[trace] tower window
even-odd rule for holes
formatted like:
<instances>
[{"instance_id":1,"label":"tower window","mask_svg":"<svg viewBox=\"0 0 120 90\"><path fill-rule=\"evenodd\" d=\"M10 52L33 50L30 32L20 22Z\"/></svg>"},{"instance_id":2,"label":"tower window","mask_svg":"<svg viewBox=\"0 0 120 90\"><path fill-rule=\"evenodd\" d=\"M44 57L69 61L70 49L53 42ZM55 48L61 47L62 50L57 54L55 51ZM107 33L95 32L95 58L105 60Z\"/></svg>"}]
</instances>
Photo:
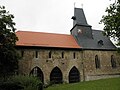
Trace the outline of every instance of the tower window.
<instances>
[{"instance_id":1,"label":"tower window","mask_svg":"<svg viewBox=\"0 0 120 90\"><path fill-rule=\"evenodd\" d=\"M98 55L96 55L95 58L95 63L96 69L100 68L100 61L98 57Z\"/></svg>"},{"instance_id":2,"label":"tower window","mask_svg":"<svg viewBox=\"0 0 120 90\"><path fill-rule=\"evenodd\" d=\"M98 43L98 45L103 46L104 44L103 40L99 40Z\"/></svg>"},{"instance_id":3,"label":"tower window","mask_svg":"<svg viewBox=\"0 0 120 90\"><path fill-rule=\"evenodd\" d=\"M35 54L35 58L38 58L38 51L36 51Z\"/></svg>"},{"instance_id":4,"label":"tower window","mask_svg":"<svg viewBox=\"0 0 120 90\"><path fill-rule=\"evenodd\" d=\"M116 68L116 62L113 55L111 55L111 64L112 68Z\"/></svg>"},{"instance_id":5,"label":"tower window","mask_svg":"<svg viewBox=\"0 0 120 90\"><path fill-rule=\"evenodd\" d=\"M49 58L52 58L52 52L50 50L49 54Z\"/></svg>"}]
</instances>

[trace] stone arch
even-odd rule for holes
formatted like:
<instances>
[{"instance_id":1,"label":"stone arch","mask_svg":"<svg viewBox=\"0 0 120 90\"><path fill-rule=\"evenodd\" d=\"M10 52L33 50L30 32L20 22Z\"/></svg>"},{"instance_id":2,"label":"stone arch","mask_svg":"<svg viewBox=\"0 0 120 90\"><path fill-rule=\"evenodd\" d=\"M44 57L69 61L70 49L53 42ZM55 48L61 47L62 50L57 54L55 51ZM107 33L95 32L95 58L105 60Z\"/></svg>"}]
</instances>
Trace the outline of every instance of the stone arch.
<instances>
[{"instance_id":1,"label":"stone arch","mask_svg":"<svg viewBox=\"0 0 120 90\"><path fill-rule=\"evenodd\" d=\"M61 70L57 67L53 68L53 69L50 74L50 82L57 84L62 83L63 79L63 76Z\"/></svg>"},{"instance_id":2,"label":"stone arch","mask_svg":"<svg viewBox=\"0 0 120 90\"><path fill-rule=\"evenodd\" d=\"M80 80L80 74L77 68L75 66L70 70L69 75L69 83L73 83L81 81Z\"/></svg>"},{"instance_id":3,"label":"stone arch","mask_svg":"<svg viewBox=\"0 0 120 90\"><path fill-rule=\"evenodd\" d=\"M31 70L30 75L37 76L42 82L43 84L44 82L44 76L42 70L38 67L37 66L35 67Z\"/></svg>"}]
</instances>

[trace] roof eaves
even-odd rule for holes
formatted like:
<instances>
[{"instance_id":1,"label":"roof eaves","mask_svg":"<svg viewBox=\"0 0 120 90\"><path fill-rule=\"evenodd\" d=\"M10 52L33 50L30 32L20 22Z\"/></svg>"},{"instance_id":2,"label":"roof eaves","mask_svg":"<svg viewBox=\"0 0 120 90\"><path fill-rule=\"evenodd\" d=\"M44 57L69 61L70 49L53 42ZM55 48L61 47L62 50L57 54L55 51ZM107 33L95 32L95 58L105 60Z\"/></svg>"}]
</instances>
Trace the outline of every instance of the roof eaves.
<instances>
[{"instance_id":1,"label":"roof eaves","mask_svg":"<svg viewBox=\"0 0 120 90\"><path fill-rule=\"evenodd\" d=\"M60 48L73 49L80 49L80 47L68 47L70 46L62 47L50 46L45 46L33 45L16 45L16 47L40 47L44 48L42 47L47 48Z\"/></svg>"}]
</instances>

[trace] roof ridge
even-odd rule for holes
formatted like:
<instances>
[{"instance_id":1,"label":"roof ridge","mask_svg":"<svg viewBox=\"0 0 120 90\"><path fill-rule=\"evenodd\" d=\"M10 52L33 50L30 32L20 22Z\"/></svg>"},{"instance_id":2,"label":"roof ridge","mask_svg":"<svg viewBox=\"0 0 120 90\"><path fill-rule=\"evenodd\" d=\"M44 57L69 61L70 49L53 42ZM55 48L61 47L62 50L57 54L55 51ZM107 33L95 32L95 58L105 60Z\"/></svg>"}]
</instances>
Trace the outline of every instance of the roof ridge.
<instances>
[{"instance_id":1,"label":"roof ridge","mask_svg":"<svg viewBox=\"0 0 120 90\"><path fill-rule=\"evenodd\" d=\"M25 31L19 30L15 33L19 32L23 32L34 33L38 33L49 34L62 35L66 35L71 36L71 34L66 34L56 33L44 32L32 31Z\"/></svg>"}]
</instances>

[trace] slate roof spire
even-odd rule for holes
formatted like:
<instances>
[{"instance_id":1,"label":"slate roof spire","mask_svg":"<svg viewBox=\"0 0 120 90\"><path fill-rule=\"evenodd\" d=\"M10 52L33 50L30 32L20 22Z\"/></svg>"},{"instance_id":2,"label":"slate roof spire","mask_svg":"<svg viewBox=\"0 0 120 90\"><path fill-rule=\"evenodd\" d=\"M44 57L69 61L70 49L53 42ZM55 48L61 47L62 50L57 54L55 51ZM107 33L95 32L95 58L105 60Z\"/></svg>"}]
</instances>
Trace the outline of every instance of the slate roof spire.
<instances>
[{"instance_id":1,"label":"slate roof spire","mask_svg":"<svg viewBox=\"0 0 120 90\"><path fill-rule=\"evenodd\" d=\"M74 8L74 16L70 19L73 19L73 26L75 26L77 24L82 25L89 26L91 25L88 25L84 12L82 8Z\"/></svg>"},{"instance_id":2,"label":"slate roof spire","mask_svg":"<svg viewBox=\"0 0 120 90\"><path fill-rule=\"evenodd\" d=\"M80 37L83 38L84 37L84 38L90 38L90 39L93 39L93 35L92 35L92 28L91 28L92 26L88 25L84 12L82 8L74 8L74 16L72 18L73 19L73 28L70 30L72 35L76 37ZM81 33L79 33L80 31ZM79 33L79 34L78 33Z\"/></svg>"}]
</instances>

